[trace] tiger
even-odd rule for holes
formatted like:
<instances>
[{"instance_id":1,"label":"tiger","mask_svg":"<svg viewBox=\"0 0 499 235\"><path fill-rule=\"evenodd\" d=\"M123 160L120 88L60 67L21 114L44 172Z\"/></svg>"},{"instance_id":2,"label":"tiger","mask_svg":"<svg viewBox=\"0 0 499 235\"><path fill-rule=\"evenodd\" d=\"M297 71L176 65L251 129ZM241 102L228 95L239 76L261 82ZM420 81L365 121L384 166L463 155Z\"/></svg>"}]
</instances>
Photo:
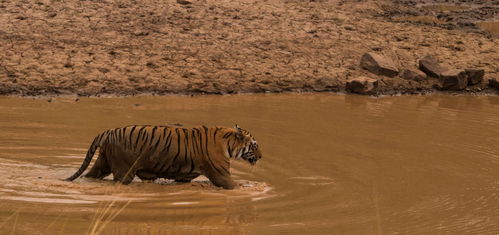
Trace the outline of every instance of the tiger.
<instances>
[{"instance_id":1,"label":"tiger","mask_svg":"<svg viewBox=\"0 0 499 235\"><path fill-rule=\"evenodd\" d=\"M233 190L237 185L231 177L230 168L230 159L244 160L254 165L263 157L257 142L248 130L240 128L237 124L234 128L222 127L210 127L202 126L187 128L171 125L163 126L141 125L133 125L104 131L95 137L80 168L71 176L64 180L72 181L81 176L89 165L97 149L99 149L99 154L94 164L85 176L89 178L102 179L112 173L114 181L120 182L125 185L130 184L136 175L143 181L150 181L160 178L164 178L181 182L189 182L200 175L205 175L215 186Z\"/></svg>"}]
</instances>

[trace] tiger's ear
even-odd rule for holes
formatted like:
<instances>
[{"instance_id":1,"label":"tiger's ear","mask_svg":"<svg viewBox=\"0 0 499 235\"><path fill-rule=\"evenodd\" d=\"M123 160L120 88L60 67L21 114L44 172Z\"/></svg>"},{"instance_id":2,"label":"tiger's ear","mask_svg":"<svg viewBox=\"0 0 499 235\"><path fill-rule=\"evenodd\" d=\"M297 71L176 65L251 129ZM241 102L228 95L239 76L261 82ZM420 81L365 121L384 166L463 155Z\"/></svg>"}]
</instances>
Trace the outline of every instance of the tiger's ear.
<instances>
[{"instance_id":1,"label":"tiger's ear","mask_svg":"<svg viewBox=\"0 0 499 235\"><path fill-rule=\"evenodd\" d=\"M243 141L245 137L241 130L241 129L236 123L235 128L237 131L235 135L236 137L239 141Z\"/></svg>"},{"instance_id":2,"label":"tiger's ear","mask_svg":"<svg viewBox=\"0 0 499 235\"><path fill-rule=\"evenodd\" d=\"M238 132L237 131L235 135L237 139L237 140L242 141L246 138L245 137L243 133L239 131Z\"/></svg>"}]
</instances>

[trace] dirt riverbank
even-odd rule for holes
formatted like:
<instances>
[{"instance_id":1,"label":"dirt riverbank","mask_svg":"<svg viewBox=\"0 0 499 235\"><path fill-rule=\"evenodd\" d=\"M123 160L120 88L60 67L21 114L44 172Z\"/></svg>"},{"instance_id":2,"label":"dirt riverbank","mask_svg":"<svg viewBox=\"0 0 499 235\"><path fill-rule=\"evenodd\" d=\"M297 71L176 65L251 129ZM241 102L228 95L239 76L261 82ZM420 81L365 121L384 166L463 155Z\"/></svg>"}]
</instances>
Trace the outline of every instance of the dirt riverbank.
<instances>
[{"instance_id":1,"label":"dirt riverbank","mask_svg":"<svg viewBox=\"0 0 499 235\"><path fill-rule=\"evenodd\" d=\"M449 67L461 69L484 69L485 77L482 83L467 88L461 92L497 92L490 89L488 79L499 79L499 48L493 25L480 29L481 22L497 22L498 5L494 1L472 0L461 3L446 2L444 6L432 6L445 1L435 0L354 1L326 0L297 1L293 0L244 0L240 1L188 0L147 0L143 1L125 0L116 1L100 0L77 1L35 0L2 0L0 7L0 94L31 95L73 94L84 95L112 94L129 95L144 93L171 94L223 94L257 92L344 91L347 80L362 76L378 79L377 93L382 94L432 92L439 80L431 78L420 81L405 80L398 76L391 78L371 74L359 66L360 57L367 52L375 52L392 58L399 69L417 69L418 58L432 54Z\"/></svg>"}]
</instances>

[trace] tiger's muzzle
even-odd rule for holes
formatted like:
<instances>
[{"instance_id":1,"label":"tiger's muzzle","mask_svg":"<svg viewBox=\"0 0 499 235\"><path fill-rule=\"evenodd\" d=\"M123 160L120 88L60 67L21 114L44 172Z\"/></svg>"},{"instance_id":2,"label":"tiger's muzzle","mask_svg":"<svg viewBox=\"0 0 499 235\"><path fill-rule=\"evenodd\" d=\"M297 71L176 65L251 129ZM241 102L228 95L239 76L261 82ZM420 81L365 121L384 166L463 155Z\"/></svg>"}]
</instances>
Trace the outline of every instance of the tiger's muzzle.
<instances>
[{"instance_id":1,"label":"tiger's muzzle","mask_svg":"<svg viewBox=\"0 0 499 235\"><path fill-rule=\"evenodd\" d=\"M260 160L262 157L260 151L256 150L258 151L253 151L247 152L242 155L242 158L247 161L252 165L255 165L259 159Z\"/></svg>"}]
</instances>

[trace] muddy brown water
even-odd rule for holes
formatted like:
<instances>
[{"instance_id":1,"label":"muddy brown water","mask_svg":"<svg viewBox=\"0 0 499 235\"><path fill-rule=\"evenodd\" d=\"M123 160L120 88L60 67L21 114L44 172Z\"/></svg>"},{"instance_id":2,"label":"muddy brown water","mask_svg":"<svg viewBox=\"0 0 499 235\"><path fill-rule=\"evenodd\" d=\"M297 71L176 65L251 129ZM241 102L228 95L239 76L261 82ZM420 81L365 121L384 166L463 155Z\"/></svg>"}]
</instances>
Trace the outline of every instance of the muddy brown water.
<instances>
[{"instance_id":1,"label":"muddy brown water","mask_svg":"<svg viewBox=\"0 0 499 235\"><path fill-rule=\"evenodd\" d=\"M499 96L409 96L376 98L326 94L285 94L281 95L258 95L175 97L83 98L77 102L70 98L58 98L50 102L46 100L0 97L0 232L8 234L134 234L217 233L372 234L498 234L499 228ZM126 187L108 180L98 181L79 179L74 182L61 181L79 167L88 146L96 134L105 129L131 124L162 124L166 123L200 124L229 126L236 123L252 132L259 142L264 158L254 167L241 162L233 162L232 173L242 188L233 191L216 189L204 177L186 185L166 181L144 183L137 179Z\"/></svg>"},{"instance_id":2,"label":"muddy brown water","mask_svg":"<svg viewBox=\"0 0 499 235\"><path fill-rule=\"evenodd\" d=\"M489 32L494 35L499 36L499 20L497 21L491 21L477 22L477 25L481 28Z\"/></svg>"}]
</instances>

